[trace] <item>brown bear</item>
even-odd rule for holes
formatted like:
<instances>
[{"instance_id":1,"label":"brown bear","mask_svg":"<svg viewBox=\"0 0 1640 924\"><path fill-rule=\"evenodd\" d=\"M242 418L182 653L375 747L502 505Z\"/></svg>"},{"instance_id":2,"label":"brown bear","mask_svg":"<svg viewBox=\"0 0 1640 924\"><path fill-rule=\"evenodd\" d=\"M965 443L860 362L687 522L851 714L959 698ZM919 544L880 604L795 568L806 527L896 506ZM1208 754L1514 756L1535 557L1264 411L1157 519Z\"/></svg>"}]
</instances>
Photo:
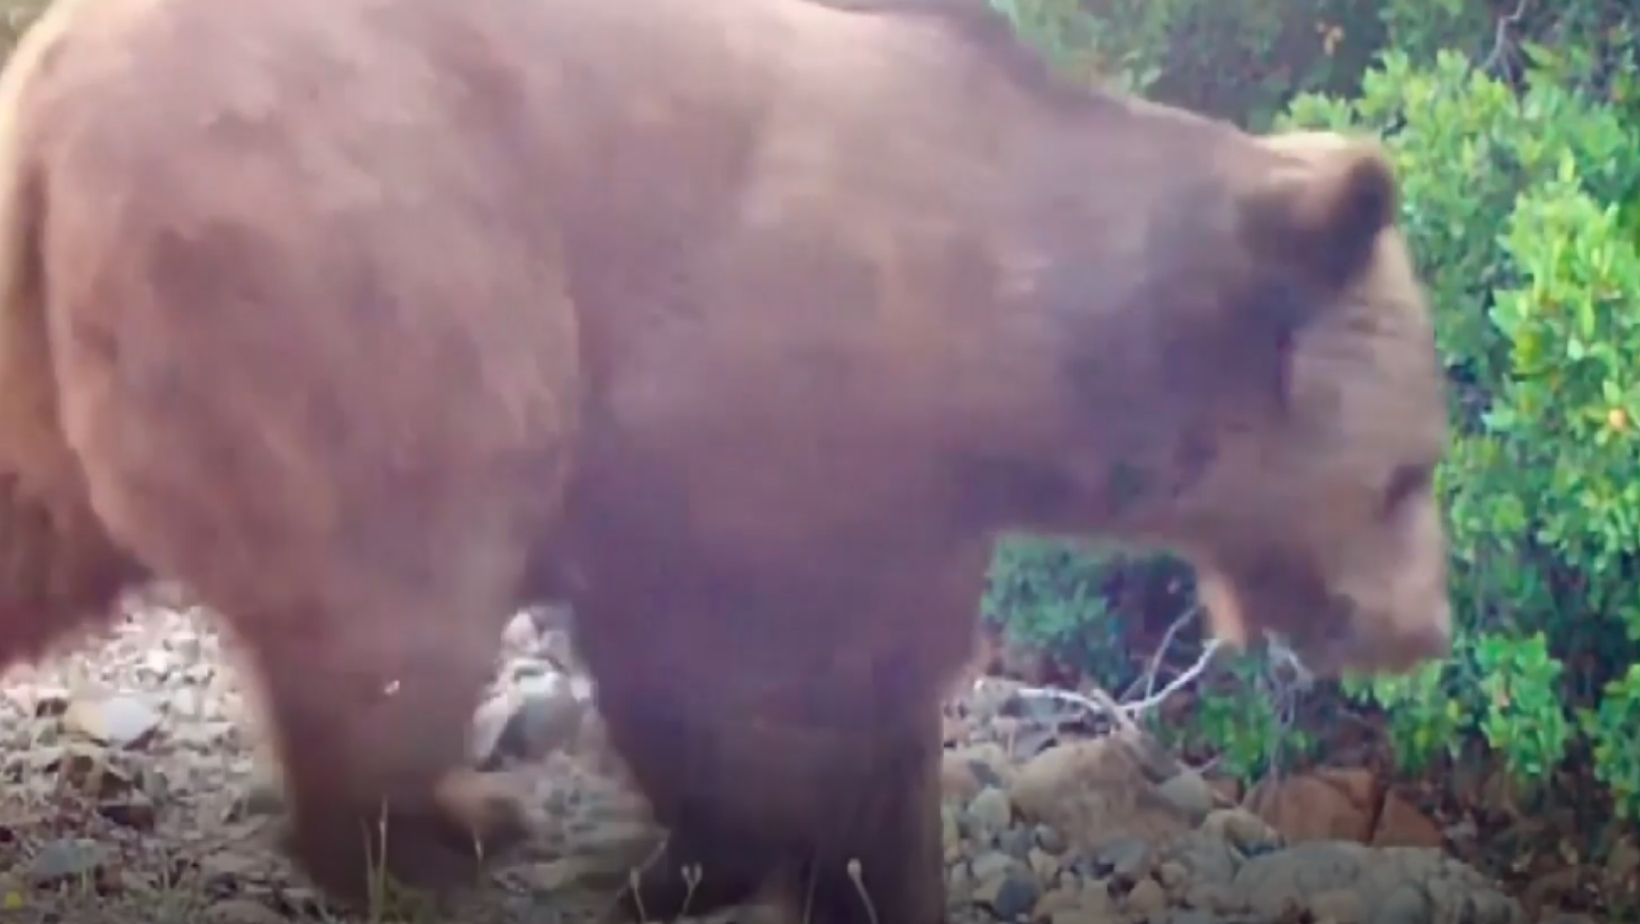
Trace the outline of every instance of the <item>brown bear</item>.
<instances>
[{"instance_id":1,"label":"brown bear","mask_svg":"<svg viewBox=\"0 0 1640 924\"><path fill-rule=\"evenodd\" d=\"M970 651L985 563L995 536L1013 529L1108 537L1177 551L1194 563L1220 636L1280 630L1318 670L1402 668L1447 649L1444 539L1429 476L1445 448L1445 398L1427 308L1395 218L1396 182L1373 144L1324 134L1259 137L1199 115L1060 83L973 0L922 11L851 10L813 0L60 0L28 33L0 79L0 561L0 663L18 661L104 612L115 591L153 574L181 580L222 615L251 649L292 797L293 849L319 882L341 897L361 894L368 836L385 811L389 870L418 885L472 872L468 840L508 830L511 803L463 768L465 730L508 612L550 590L570 600L611 738L672 834L639 891L651 918L737 900L765 881L783 885L809 921L932 924L945 919L937 797L940 696Z\"/></svg>"}]
</instances>

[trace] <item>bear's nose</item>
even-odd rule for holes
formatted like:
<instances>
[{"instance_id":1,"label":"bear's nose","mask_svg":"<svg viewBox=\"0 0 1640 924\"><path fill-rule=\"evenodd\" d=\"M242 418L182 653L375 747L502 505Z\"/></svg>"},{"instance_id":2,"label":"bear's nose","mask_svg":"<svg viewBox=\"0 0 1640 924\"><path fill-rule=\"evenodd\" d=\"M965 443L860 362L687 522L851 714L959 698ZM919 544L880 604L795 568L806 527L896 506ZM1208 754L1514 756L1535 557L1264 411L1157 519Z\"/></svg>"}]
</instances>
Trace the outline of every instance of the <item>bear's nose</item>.
<instances>
[{"instance_id":1,"label":"bear's nose","mask_svg":"<svg viewBox=\"0 0 1640 924\"><path fill-rule=\"evenodd\" d=\"M1446 659L1451 653L1453 637L1449 604L1442 600L1428 616L1408 626L1399 626L1387 633L1378 646L1376 661L1380 670L1397 671L1410 671L1426 661Z\"/></svg>"}]
</instances>

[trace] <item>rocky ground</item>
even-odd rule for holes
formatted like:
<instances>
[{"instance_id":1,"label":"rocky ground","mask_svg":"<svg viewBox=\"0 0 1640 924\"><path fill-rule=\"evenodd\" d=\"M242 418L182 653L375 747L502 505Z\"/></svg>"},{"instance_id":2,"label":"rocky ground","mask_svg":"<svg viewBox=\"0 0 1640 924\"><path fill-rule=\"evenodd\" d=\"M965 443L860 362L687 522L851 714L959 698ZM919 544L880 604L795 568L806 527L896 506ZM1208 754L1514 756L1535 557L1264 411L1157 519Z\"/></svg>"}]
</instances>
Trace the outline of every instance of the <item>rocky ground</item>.
<instances>
[{"instance_id":1,"label":"rocky ground","mask_svg":"<svg viewBox=\"0 0 1640 924\"><path fill-rule=\"evenodd\" d=\"M1629 881L1640 865L1631 841L1594 872L1570 858L1538 863L1525 883L1488 869L1475 826L1445 825L1368 770L1339 768L1268 782L1245 795L1178 762L1100 701L1048 694L1001 678L979 678L948 706L944 820L953 922L1260 924L1591 924L1607 918L1566 909L1590 906L1579 894L1594 879ZM0 921L203 921L230 924L350 920L330 910L278 853L278 787L261 775L257 738L229 646L204 614L164 595L135 600L120 626L37 667L15 669L0 682ZM478 907L462 909L461 920L575 922L603 919L631 870L645 862L661 837L603 745L586 682L575 675L563 633L548 613L526 613L513 622L493 694L475 718L475 760L523 772L538 792L541 831L527 848L498 867ZM711 917L721 924L768 919L768 909L748 908ZM377 920L417 920L418 911L388 909Z\"/></svg>"}]
</instances>

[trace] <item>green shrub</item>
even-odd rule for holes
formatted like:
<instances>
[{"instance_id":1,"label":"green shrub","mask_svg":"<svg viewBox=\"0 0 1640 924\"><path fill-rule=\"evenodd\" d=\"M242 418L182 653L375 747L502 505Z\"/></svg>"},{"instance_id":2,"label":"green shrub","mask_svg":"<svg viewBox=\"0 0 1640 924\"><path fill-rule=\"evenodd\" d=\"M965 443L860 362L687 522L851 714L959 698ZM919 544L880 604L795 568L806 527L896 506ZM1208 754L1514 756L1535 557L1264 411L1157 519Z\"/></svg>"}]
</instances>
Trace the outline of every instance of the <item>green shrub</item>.
<instances>
[{"instance_id":1,"label":"green shrub","mask_svg":"<svg viewBox=\"0 0 1640 924\"><path fill-rule=\"evenodd\" d=\"M1171 557L1137 554L1116 548L1017 534L999 542L987 576L986 589L980 605L982 619L999 628L1009 641L1045 652L1066 666L1113 690L1130 681L1134 675L1124 629L1144 620L1149 613L1173 613L1188 605L1193 586L1188 569Z\"/></svg>"},{"instance_id":2,"label":"green shrub","mask_svg":"<svg viewBox=\"0 0 1640 924\"><path fill-rule=\"evenodd\" d=\"M1580 710L1581 729L1591 740L1595 775L1611 790L1618 819L1631 823L1640 822L1640 750L1636 741L1636 729L1640 727L1640 663L1634 663L1622 677L1614 679L1605 687L1597 708Z\"/></svg>"},{"instance_id":3,"label":"green shrub","mask_svg":"<svg viewBox=\"0 0 1640 924\"><path fill-rule=\"evenodd\" d=\"M989 0L1010 18L1019 33L1068 73L1262 128L1299 89L1348 92L1385 35L1374 0L1246 0L1236 5L1207 0Z\"/></svg>"},{"instance_id":4,"label":"green shrub","mask_svg":"<svg viewBox=\"0 0 1640 924\"><path fill-rule=\"evenodd\" d=\"M1241 652L1222 652L1197 685L1196 694L1187 704L1183 723L1171 724L1162 720L1160 711L1150 715L1148 724L1158 739L1190 757L1212 758L1216 772L1250 783L1269 771L1314 759L1321 741L1304 722L1299 709L1303 694L1302 684L1295 683L1261 645Z\"/></svg>"}]
</instances>

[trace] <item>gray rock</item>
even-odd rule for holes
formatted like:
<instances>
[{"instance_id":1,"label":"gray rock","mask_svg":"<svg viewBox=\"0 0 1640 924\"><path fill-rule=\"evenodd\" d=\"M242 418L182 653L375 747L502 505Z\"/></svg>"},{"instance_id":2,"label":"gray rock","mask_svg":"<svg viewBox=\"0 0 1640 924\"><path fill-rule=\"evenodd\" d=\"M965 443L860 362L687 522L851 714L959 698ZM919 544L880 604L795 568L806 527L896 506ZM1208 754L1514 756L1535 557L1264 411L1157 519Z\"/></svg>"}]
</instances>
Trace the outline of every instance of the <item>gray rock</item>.
<instances>
[{"instance_id":1,"label":"gray rock","mask_svg":"<svg viewBox=\"0 0 1640 924\"><path fill-rule=\"evenodd\" d=\"M1168 845L1162 853L1164 860L1182 865L1186 870L1191 884L1214 884L1228 886L1234 881L1241 862L1228 842L1221 838L1202 831L1196 831L1177 839Z\"/></svg>"},{"instance_id":2,"label":"gray rock","mask_svg":"<svg viewBox=\"0 0 1640 924\"><path fill-rule=\"evenodd\" d=\"M1048 920L1050 924L1123 924L1128 918L1113 909L1091 909L1086 907L1055 911Z\"/></svg>"},{"instance_id":3,"label":"gray rock","mask_svg":"<svg viewBox=\"0 0 1640 924\"><path fill-rule=\"evenodd\" d=\"M981 883L1003 877L1011 870L1019 866L1019 862L1006 854L992 849L973 858L968 865L970 873L975 880Z\"/></svg>"},{"instance_id":4,"label":"gray rock","mask_svg":"<svg viewBox=\"0 0 1640 924\"><path fill-rule=\"evenodd\" d=\"M990 786L983 788L966 809L970 836L980 844L989 845L1010 826L1012 818L1012 806L1006 793L998 787Z\"/></svg>"},{"instance_id":5,"label":"gray rock","mask_svg":"<svg viewBox=\"0 0 1640 924\"><path fill-rule=\"evenodd\" d=\"M1181 893L1189 880L1189 869L1182 863L1176 860L1165 860L1156 867L1155 875L1160 884L1167 890L1170 895Z\"/></svg>"},{"instance_id":6,"label":"gray rock","mask_svg":"<svg viewBox=\"0 0 1640 924\"><path fill-rule=\"evenodd\" d=\"M522 701L507 732L507 737L515 737L519 754L532 759L539 759L554 751L565 747L577 737L586 711L586 704L576 696L569 678L555 671L525 679L518 684Z\"/></svg>"},{"instance_id":7,"label":"gray rock","mask_svg":"<svg viewBox=\"0 0 1640 924\"><path fill-rule=\"evenodd\" d=\"M1370 849L1357 843L1316 841L1305 843L1250 859L1242 865L1235 878L1234 885L1246 899L1255 914L1273 918L1302 911L1309 896L1324 892L1353 888L1363 874L1363 869L1371 862Z\"/></svg>"},{"instance_id":8,"label":"gray rock","mask_svg":"<svg viewBox=\"0 0 1640 924\"><path fill-rule=\"evenodd\" d=\"M1246 903L1235 889L1226 884L1201 881L1187 881L1183 889L1182 903L1190 908L1222 915L1246 911Z\"/></svg>"},{"instance_id":9,"label":"gray rock","mask_svg":"<svg viewBox=\"0 0 1640 924\"><path fill-rule=\"evenodd\" d=\"M1157 786L1157 793L1186 814L1193 824L1200 824L1215 807L1214 795L1210 786L1200 774L1189 768L1183 768Z\"/></svg>"},{"instance_id":10,"label":"gray rock","mask_svg":"<svg viewBox=\"0 0 1640 924\"><path fill-rule=\"evenodd\" d=\"M951 901L960 903L967 901L976 883L969 864L965 862L959 861L949 866L947 872L946 881L948 897Z\"/></svg>"},{"instance_id":11,"label":"gray rock","mask_svg":"<svg viewBox=\"0 0 1640 924\"><path fill-rule=\"evenodd\" d=\"M1148 842L1134 838L1120 838L1107 843L1097 852L1096 861L1114 878L1127 882L1134 882L1148 875L1155 862L1154 850Z\"/></svg>"},{"instance_id":12,"label":"gray rock","mask_svg":"<svg viewBox=\"0 0 1640 924\"><path fill-rule=\"evenodd\" d=\"M121 748L132 748L141 745L157 730L162 720L161 712L137 696L114 695L101 698L78 700L70 703L63 716L63 723L68 730L104 745Z\"/></svg>"},{"instance_id":13,"label":"gray rock","mask_svg":"<svg viewBox=\"0 0 1640 924\"><path fill-rule=\"evenodd\" d=\"M93 875L103 867L105 860L104 849L95 842L88 839L62 839L46 842L34 856L28 867L28 879L36 885L49 885Z\"/></svg>"},{"instance_id":14,"label":"gray rock","mask_svg":"<svg viewBox=\"0 0 1640 924\"><path fill-rule=\"evenodd\" d=\"M1132 912L1148 916L1159 915L1167 909L1168 901L1165 891L1155 880L1148 877L1140 880L1128 894L1125 901L1126 908Z\"/></svg>"},{"instance_id":15,"label":"gray rock","mask_svg":"<svg viewBox=\"0 0 1640 924\"><path fill-rule=\"evenodd\" d=\"M1017 826L1002 831L996 838L996 846L1006 853L1022 861L1029 861L1029 857L1034 841L1032 831L1028 828Z\"/></svg>"},{"instance_id":16,"label":"gray rock","mask_svg":"<svg viewBox=\"0 0 1640 924\"><path fill-rule=\"evenodd\" d=\"M1216 810L1208 814L1201 826L1202 833L1217 837L1247 856L1255 856L1271 852L1284 846L1282 836L1259 817L1243 809Z\"/></svg>"},{"instance_id":17,"label":"gray rock","mask_svg":"<svg viewBox=\"0 0 1640 924\"><path fill-rule=\"evenodd\" d=\"M510 648L520 650L530 650L539 642L539 630L531 613L527 611L520 611L510 619L502 633L503 644Z\"/></svg>"},{"instance_id":18,"label":"gray rock","mask_svg":"<svg viewBox=\"0 0 1640 924\"><path fill-rule=\"evenodd\" d=\"M1254 914L1277 919L1288 913L1313 912L1316 901L1336 905L1343 900L1333 893L1351 892L1360 898L1360 909L1350 911L1369 924L1519 924L1525 918L1518 904L1500 891L1496 885L1466 865L1431 848L1369 848L1360 844L1337 842L1308 842L1248 860L1236 875L1234 887Z\"/></svg>"},{"instance_id":19,"label":"gray rock","mask_svg":"<svg viewBox=\"0 0 1640 924\"><path fill-rule=\"evenodd\" d=\"M959 822L958 813L952 806L942 806L941 820L942 824L942 840L946 861L950 863L960 858L963 845Z\"/></svg>"},{"instance_id":20,"label":"gray rock","mask_svg":"<svg viewBox=\"0 0 1640 924\"><path fill-rule=\"evenodd\" d=\"M1045 882L1052 881L1056 876L1060 867L1059 859L1053 855L1034 847L1029 850L1025 860L1035 875Z\"/></svg>"},{"instance_id":21,"label":"gray rock","mask_svg":"<svg viewBox=\"0 0 1640 924\"><path fill-rule=\"evenodd\" d=\"M1052 918L1057 912L1077 910L1081 907L1081 891L1078 886L1061 884L1043 894L1029 913L1031 920L1038 921Z\"/></svg>"},{"instance_id":22,"label":"gray rock","mask_svg":"<svg viewBox=\"0 0 1640 924\"><path fill-rule=\"evenodd\" d=\"M491 768L500 756L500 747L503 737L519 706L517 693L509 690L484 701L475 712L471 726L469 755L476 766L487 769Z\"/></svg>"},{"instance_id":23,"label":"gray rock","mask_svg":"<svg viewBox=\"0 0 1640 924\"><path fill-rule=\"evenodd\" d=\"M1365 903L1360 895L1353 889L1339 889L1320 893L1309 898L1307 903L1312 916L1329 924L1365 924Z\"/></svg>"},{"instance_id":24,"label":"gray rock","mask_svg":"<svg viewBox=\"0 0 1640 924\"><path fill-rule=\"evenodd\" d=\"M989 881L982 881L974 891L974 901L1002 920L1011 920L1029 913L1040 898L1042 891L1040 883L1024 869L1015 867L998 877Z\"/></svg>"},{"instance_id":25,"label":"gray rock","mask_svg":"<svg viewBox=\"0 0 1640 924\"><path fill-rule=\"evenodd\" d=\"M205 921L209 924L281 924L289 920L262 902L244 898L223 900L212 905L205 912Z\"/></svg>"},{"instance_id":26,"label":"gray rock","mask_svg":"<svg viewBox=\"0 0 1640 924\"><path fill-rule=\"evenodd\" d=\"M1062 834L1056 829L1050 826L1038 824L1034 829L1034 835L1037 846L1048 853L1057 856L1062 855L1068 848L1068 843Z\"/></svg>"},{"instance_id":27,"label":"gray rock","mask_svg":"<svg viewBox=\"0 0 1640 924\"><path fill-rule=\"evenodd\" d=\"M1434 924L1432 903L1419 888L1411 885L1403 885L1376 902L1366 924Z\"/></svg>"}]
</instances>

